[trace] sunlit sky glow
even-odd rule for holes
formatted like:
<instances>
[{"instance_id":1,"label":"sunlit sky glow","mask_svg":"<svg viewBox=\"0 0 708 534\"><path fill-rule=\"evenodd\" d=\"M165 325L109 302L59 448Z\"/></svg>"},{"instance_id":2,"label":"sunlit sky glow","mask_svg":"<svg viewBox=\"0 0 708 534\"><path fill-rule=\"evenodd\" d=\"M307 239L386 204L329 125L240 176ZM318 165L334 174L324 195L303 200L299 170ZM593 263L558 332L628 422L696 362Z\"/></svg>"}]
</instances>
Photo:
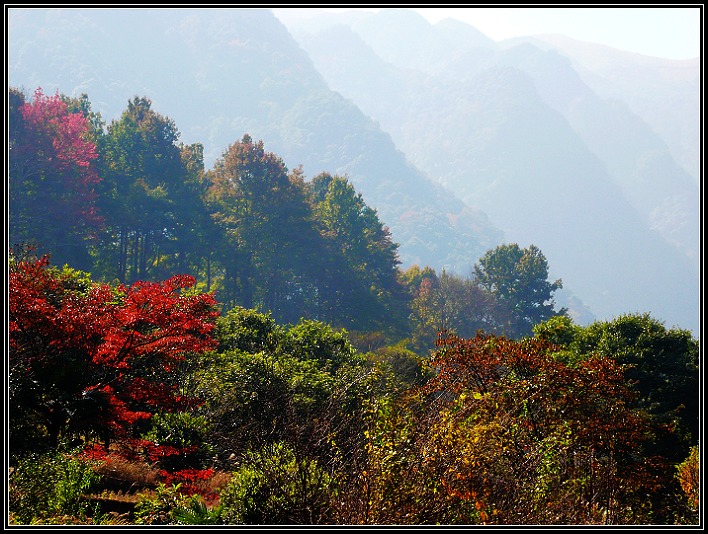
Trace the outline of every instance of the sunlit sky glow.
<instances>
[{"instance_id":1,"label":"sunlit sky glow","mask_svg":"<svg viewBox=\"0 0 708 534\"><path fill-rule=\"evenodd\" d=\"M492 39L498 41L514 37L544 34L561 34L577 40L602 44L623 50L658 57L673 59L683 59L694 58L700 55L702 38L701 27L703 12L701 4L688 4L683 7L525 7L475 7L468 6L447 7L399 6L417 11L433 24L446 17L458 19L471 25ZM344 7L312 6L325 11L344 11L353 9L379 11L383 7L371 6L362 7L356 6ZM284 22L286 17L297 17L299 8L272 9Z\"/></svg>"}]
</instances>

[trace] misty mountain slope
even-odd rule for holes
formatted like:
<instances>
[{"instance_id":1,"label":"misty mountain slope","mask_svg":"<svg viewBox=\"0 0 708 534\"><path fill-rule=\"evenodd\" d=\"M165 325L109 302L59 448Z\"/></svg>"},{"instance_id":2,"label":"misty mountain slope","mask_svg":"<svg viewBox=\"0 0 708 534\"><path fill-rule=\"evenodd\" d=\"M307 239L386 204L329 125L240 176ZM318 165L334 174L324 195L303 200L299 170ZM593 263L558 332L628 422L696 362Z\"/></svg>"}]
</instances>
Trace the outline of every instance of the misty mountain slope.
<instances>
[{"instance_id":1,"label":"misty mountain slope","mask_svg":"<svg viewBox=\"0 0 708 534\"><path fill-rule=\"evenodd\" d=\"M395 239L401 246L401 259L405 267L414 264L427 265L468 273L478 257L501 242L504 234L493 226L486 214L463 204L458 198L427 179L407 161L404 155L397 150L390 137L352 103L337 93L324 89L320 92L313 92L279 115L281 120L266 127L253 124L251 129L258 138L271 139L279 154L287 161L299 161L309 176L325 171L349 176L369 205L377 208L383 221L390 226Z\"/></svg>"},{"instance_id":2,"label":"misty mountain slope","mask_svg":"<svg viewBox=\"0 0 708 534\"><path fill-rule=\"evenodd\" d=\"M637 115L622 101L601 99L583 82L567 58L554 50L543 51L532 45L526 44L513 47L500 54L495 63L516 67L531 77L539 94L550 107L562 113L590 150L602 160L608 172L632 206L643 216L648 225L690 259L697 272L700 242L700 190L690 175L675 162L665 142Z\"/></svg>"},{"instance_id":3,"label":"misty mountain slope","mask_svg":"<svg viewBox=\"0 0 708 534\"><path fill-rule=\"evenodd\" d=\"M494 65L512 65L531 76L545 102L564 115L592 152L600 158L629 201L644 217L648 226L692 260L697 270L699 250L699 186L674 159L666 142L622 101L599 97L579 76L570 60L541 41L544 51L530 44L537 41L520 39L498 45L467 24L448 20L432 25L416 13L403 9L390 9L352 20L348 30L329 16L329 27L321 22L314 34L297 27L292 31L314 59L332 87L356 101L363 111L377 119L414 163L443 184L448 184L450 174L464 170L465 161L451 150L445 151L426 138L432 131L437 139L443 138L444 114L459 114L459 104L446 102L445 92L455 91L456 86L472 79L482 70ZM638 55L643 66L649 61ZM442 163L440 154L447 155Z\"/></svg>"},{"instance_id":4,"label":"misty mountain slope","mask_svg":"<svg viewBox=\"0 0 708 534\"><path fill-rule=\"evenodd\" d=\"M450 176L447 185L469 203L479 207L514 241L537 244L545 253L551 266L595 313L604 317L618 314L624 309L650 310L669 321L681 324L697 317L698 303L698 279L687 258L681 256L666 242L647 228L641 216L625 198L622 191L606 172L603 163L590 151L564 118L538 98L532 80L516 69L497 67L477 76L474 84L468 84L467 115L461 110L451 118L450 129L460 133L455 139L474 139L465 149L462 141L454 152L465 152L466 170ZM662 287L664 281L671 281L672 287Z\"/></svg>"},{"instance_id":5,"label":"misty mountain slope","mask_svg":"<svg viewBox=\"0 0 708 534\"><path fill-rule=\"evenodd\" d=\"M430 77L416 70L395 66L381 58L350 27L343 25L334 25L318 31L316 34L300 34L300 43L323 70L327 77L329 86L334 90L354 101L365 114L378 120L383 130L389 133L396 129L395 136L399 137L404 133L399 126L410 118L411 106L418 107L420 98L427 93L426 84Z\"/></svg>"},{"instance_id":6,"label":"misty mountain slope","mask_svg":"<svg viewBox=\"0 0 708 534\"><path fill-rule=\"evenodd\" d=\"M8 67L10 86L23 88L30 93L39 85L48 93L57 91L74 97L86 92L95 109L109 122L120 115L134 95L151 98L154 110L174 120L185 142L203 142L208 167L231 144L247 133L264 141L266 149L282 157L290 169L302 164L308 178L322 171L347 174L368 205L377 209L381 220L391 228L394 240L401 244L400 254L404 267L416 263L467 272L482 254L502 241L503 235L480 210L472 209L411 166L386 133L351 102L330 90L306 54L269 10L199 9L84 9L77 11L66 9L11 12Z\"/></svg>"},{"instance_id":7,"label":"misty mountain slope","mask_svg":"<svg viewBox=\"0 0 708 534\"><path fill-rule=\"evenodd\" d=\"M701 66L699 58L680 60L656 58L628 52L597 44L579 41L560 35L540 35L528 40L540 47L552 47L570 59L574 68L586 84L599 96L606 99L616 99L625 102L633 112L640 116L667 144L674 159L698 184L700 180L700 138Z\"/></svg>"},{"instance_id":8,"label":"misty mountain slope","mask_svg":"<svg viewBox=\"0 0 708 534\"><path fill-rule=\"evenodd\" d=\"M550 265L593 311L604 317L635 310L651 311L671 324L698 326L698 287L697 268L647 224L653 208L664 199L660 168L650 157L667 157L659 140L645 129L634 133L643 141L636 146L613 130L607 138L616 160L607 162L597 157L602 148L592 124L593 112L600 117L614 117L614 112L572 73L572 69L547 80L547 87L523 71L541 67L552 72L562 66L523 52L500 49L463 71L464 63L450 62L461 69L433 76L420 69L418 77L410 72L411 63L395 65L379 56L361 34L352 36L357 26L352 23L351 32L324 30L311 35L293 31L330 84L378 120L416 165L460 195L462 199L488 213L494 224L504 230L508 240L539 245L549 259ZM696 245L686 229L697 228L697 221L677 196L676 216L687 218L678 238ZM650 173L619 182L611 174L640 165L642 158ZM382 91L377 80L401 80L405 77L410 85ZM596 142L593 151L569 120L585 128L585 137ZM649 180L651 187L635 188L632 181ZM673 221L667 228L681 228L682 221ZM655 192L655 197L641 198L642 192ZM400 39L392 39L398 47L406 48ZM625 189L635 195L630 201ZM618 115L623 121L631 115Z\"/></svg>"}]
</instances>

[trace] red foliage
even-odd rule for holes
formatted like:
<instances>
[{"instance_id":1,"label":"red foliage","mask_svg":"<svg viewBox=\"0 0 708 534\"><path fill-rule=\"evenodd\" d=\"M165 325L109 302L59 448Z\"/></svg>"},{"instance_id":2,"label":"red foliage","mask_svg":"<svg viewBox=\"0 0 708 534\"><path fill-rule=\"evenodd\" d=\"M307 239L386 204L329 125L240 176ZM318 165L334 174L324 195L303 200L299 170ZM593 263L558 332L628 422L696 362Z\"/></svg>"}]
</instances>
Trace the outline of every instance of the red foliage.
<instances>
[{"instance_id":1,"label":"red foliage","mask_svg":"<svg viewBox=\"0 0 708 534\"><path fill-rule=\"evenodd\" d=\"M97 460L106 461L109 457L109 452L101 445L96 443L92 443L84 448L81 453L81 457L90 460Z\"/></svg>"},{"instance_id":2,"label":"red foliage","mask_svg":"<svg viewBox=\"0 0 708 534\"><path fill-rule=\"evenodd\" d=\"M64 211L57 209L57 214L67 213L75 225L78 218L86 223L97 224L102 220L97 214L95 207L96 196L93 188L100 180L93 162L97 159L98 155L95 143L90 139L90 126L86 117L80 113L70 112L68 106L59 95L45 96L40 88L35 91L33 101L25 103L20 110L25 123L25 133L14 147L11 155L15 161L22 161L23 176L14 176L14 180L30 178L35 181L41 176L43 193L56 194L54 200L63 206Z\"/></svg>"},{"instance_id":3,"label":"red foliage","mask_svg":"<svg viewBox=\"0 0 708 534\"><path fill-rule=\"evenodd\" d=\"M497 492L497 503L505 502L512 508L521 506L505 496L523 480L524 471L521 466L531 466L533 460L544 457L538 444L550 439L554 444L554 467L567 479L581 479L586 470L597 474L605 468L605 484L619 495L638 495L659 490L662 481L658 473L665 472L664 460L645 448L650 442L653 429L646 413L631 408L636 394L625 374L624 368L613 359L596 356L572 366L557 356L558 348L540 339L526 339L518 342L501 337L478 334L474 339L462 339L452 335L442 335L438 342L440 349L432 361L438 372L422 390L442 406L449 406L454 419L461 428L470 428L475 440L470 446L474 451L474 461L459 460L466 468L450 471L442 484L450 494L469 499L475 491L482 495L484 491ZM519 466L520 472L511 472L511 481L502 482L506 474L499 472L491 490L487 482L500 460L499 453L513 471Z\"/></svg>"},{"instance_id":4,"label":"red foliage","mask_svg":"<svg viewBox=\"0 0 708 534\"><path fill-rule=\"evenodd\" d=\"M58 168L67 168L74 166L88 168L91 162L98 157L95 144L86 137L89 129L88 122L82 114L69 112L67 105L58 94L52 97L44 95L40 87L35 92L33 102L25 104L21 111L26 123L42 135L37 142L45 144L51 144L56 155ZM96 173L86 173L84 177L87 183L94 183L98 181Z\"/></svg>"},{"instance_id":5,"label":"red foliage","mask_svg":"<svg viewBox=\"0 0 708 534\"><path fill-rule=\"evenodd\" d=\"M216 498L216 494L208 488L208 484L203 484L214 476L215 472L213 469L185 469L177 472L171 472L164 470L160 470L160 475L166 485L177 484L181 484L180 489L181 493L189 495L197 494L201 495L207 499L212 499Z\"/></svg>"},{"instance_id":6,"label":"red foliage","mask_svg":"<svg viewBox=\"0 0 708 534\"><path fill-rule=\"evenodd\" d=\"M196 445L180 448L168 445L159 445L147 440L139 440L138 442L143 452L150 462L157 462L169 456L177 456L186 455L197 451L198 447Z\"/></svg>"},{"instance_id":7,"label":"red foliage","mask_svg":"<svg viewBox=\"0 0 708 534\"><path fill-rule=\"evenodd\" d=\"M176 276L162 283L141 282L114 289L107 285L93 283L86 292L73 289L70 277L48 268L48 259L43 259L12 263L9 275L9 320L10 374L32 382L32 400L12 390L29 405L22 407L42 415L44 407L52 404L52 418L66 425L84 412L83 430L93 430L108 436L123 436L136 421L149 418L154 413L179 409L188 400L179 396L170 380L175 363L183 360L187 354L207 351L217 344L210 334L218 314L211 294L184 294L180 291L194 285L194 277Z\"/></svg>"}]
</instances>

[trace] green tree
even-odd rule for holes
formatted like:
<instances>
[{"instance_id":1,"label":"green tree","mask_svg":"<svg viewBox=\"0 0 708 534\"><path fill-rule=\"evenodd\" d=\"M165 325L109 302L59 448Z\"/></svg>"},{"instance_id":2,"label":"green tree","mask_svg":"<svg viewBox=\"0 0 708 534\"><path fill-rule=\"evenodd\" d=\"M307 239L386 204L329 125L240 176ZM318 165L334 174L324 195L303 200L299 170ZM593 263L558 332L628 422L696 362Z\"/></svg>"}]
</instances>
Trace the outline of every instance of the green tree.
<instances>
[{"instance_id":1,"label":"green tree","mask_svg":"<svg viewBox=\"0 0 708 534\"><path fill-rule=\"evenodd\" d=\"M205 199L208 188L208 183L205 176L203 146L199 143L186 145L179 143L179 153L181 166L179 178L173 182L169 192L172 224L168 244L165 248L163 271L167 274L189 274L204 280L206 291L211 291L212 275L212 267L215 261L217 249L221 235L207 209Z\"/></svg>"},{"instance_id":2,"label":"green tree","mask_svg":"<svg viewBox=\"0 0 708 534\"><path fill-rule=\"evenodd\" d=\"M554 308L553 293L563 287L560 279L553 282L548 281L548 263L540 249L533 244L524 250L516 243L499 246L485 254L474 267L474 274L477 283L494 296L502 308L497 320L504 334L517 339L531 335L533 326L556 315L564 315L567 311L563 308L557 312Z\"/></svg>"},{"instance_id":3,"label":"green tree","mask_svg":"<svg viewBox=\"0 0 708 534\"><path fill-rule=\"evenodd\" d=\"M406 347L407 340L403 340L394 345L379 348L372 352L366 354L367 359L376 362L380 362L386 365L390 366L395 381L400 389L404 390L413 386L423 385L432 375L433 371L428 364L428 359L420 356L415 352Z\"/></svg>"},{"instance_id":4,"label":"green tree","mask_svg":"<svg viewBox=\"0 0 708 534\"><path fill-rule=\"evenodd\" d=\"M252 450L277 441L285 441L297 451L316 459L331 472L347 471L360 461L363 454L362 422L364 415L364 406L370 399L395 391L393 372L384 364L367 360L352 347L345 332L321 322L305 319L291 327L278 326L270 315L235 307L217 321L218 351L193 373L191 390L203 401L197 412L210 420L212 440L223 466L228 466L246 450Z\"/></svg>"},{"instance_id":5,"label":"green tree","mask_svg":"<svg viewBox=\"0 0 708 534\"><path fill-rule=\"evenodd\" d=\"M127 283L138 280L157 279L178 273L195 275L203 255L207 254L203 245L211 236L208 220L202 200L207 185L203 182L203 159L201 145L184 146L178 142L180 134L173 120L154 111L150 99L135 97L119 119L109 125L101 147L103 183L101 191L101 205L106 217L107 229L97 253L97 275Z\"/></svg>"},{"instance_id":6,"label":"green tree","mask_svg":"<svg viewBox=\"0 0 708 534\"><path fill-rule=\"evenodd\" d=\"M240 350L245 352L254 353L265 351L273 351L280 345L285 334L282 328L278 326L275 320L271 315L238 306L229 310L216 321L216 337L219 341L218 352L225 352L231 350Z\"/></svg>"},{"instance_id":7,"label":"green tree","mask_svg":"<svg viewBox=\"0 0 708 534\"><path fill-rule=\"evenodd\" d=\"M312 360L316 361L321 368L334 372L344 364L356 361L361 363L361 357L349 341L346 330L338 330L323 322L305 319L301 319L298 323L289 329L283 344L283 350L303 361Z\"/></svg>"},{"instance_id":8,"label":"green tree","mask_svg":"<svg viewBox=\"0 0 708 534\"><path fill-rule=\"evenodd\" d=\"M669 329L648 314L626 314L609 321L596 322L584 327L578 327L566 318L555 318L536 326L535 336L562 345L566 350L566 357L578 363L596 354L613 359L623 366L628 380L632 382L638 393L636 407L646 410L664 430L658 434L655 447L672 461L678 462L687 456L689 446L698 442L700 418L699 342L693 338L689 331L675 328Z\"/></svg>"},{"instance_id":9,"label":"green tree","mask_svg":"<svg viewBox=\"0 0 708 534\"><path fill-rule=\"evenodd\" d=\"M354 330L366 330L387 329L400 332L403 328L404 290L398 279L398 245L392 240L390 231L379 219L376 210L368 206L361 195L346 178L322 172L312 180L309 185L314 203L314 212L327 243L327 256L324 260L324 278L320 287L322 319Z\"/></svg>"}]
</instances>

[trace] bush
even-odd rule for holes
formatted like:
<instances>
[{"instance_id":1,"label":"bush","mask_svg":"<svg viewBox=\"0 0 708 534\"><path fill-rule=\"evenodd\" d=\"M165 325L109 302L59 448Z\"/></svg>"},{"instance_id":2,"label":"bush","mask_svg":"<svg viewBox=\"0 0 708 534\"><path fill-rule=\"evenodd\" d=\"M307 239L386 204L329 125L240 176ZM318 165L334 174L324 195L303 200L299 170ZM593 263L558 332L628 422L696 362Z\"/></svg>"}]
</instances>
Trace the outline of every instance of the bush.
<instances>
[{"instance_id":1,"label":"bush","mask_svg":"<svg viewBox=\"0 0 708 534\"><path fill-rule=\"evenodd\" d=\"M393 345L378 349L373 353L367 355L372 362L382 362L390 365L391 369L395 376L403 387L422 386L432 375L432 371L430 367L426 365L428 360L419 356L414 352L406 348L404 344Z\"/></svg>"},{"instance_id":2,"label":"bush","mask_svg":"<svg viewBox=\"0 0 708 534\"><path fill-rule=\"evenodd\" d=\"M223 352L237 349L248 352L272 351L282 334L274 319L268 314L261 313L255 310L238 307L234 307L216 321L216 337L219 341L218 352Z\"/></svg>"},{"instance_id":3,"label":"bush","mask_svg":"<svg viewBox=\"0 0 708 534\"><path fill-rule=\"evenodd\" d=\"M165 525L176 524L179 520L176 518L192 507L192 503L199 500L199 496L190 496L184 495L181 491L180 484L171 485L159 484L156 490L156 494L152 496L143 495L143 496L136 506L135 515L135 523L139 525Z\"/></svg>"},{"instance_id":4,"label":"bush","mask_svg":"<svg viewBox=\"0 0 708 534\"><path fill-rule=\"evenodd\" d=\"M231 481L221 492L222 519L228 524L328 524L329 502L335 490L332 478L313 460L297 456L291 448L281 442L264 447L260 451L247 454L243 465L235 472Z\"/></svg>"},{"instance_id":5,"label":"bush","mask_svg":"<svg viewBox=\"0 0 708 534\"><path fill-rule=\"evenodd\" d=\"M91 462L60 453L48 453L46 454L29 456L20 461L11 473L9 487L9 507L13 524L38 524L51 522L51 518L57 516L83 517L90 511L88 503L83 500L83 496L96 488L102 476L95 472Z\"/></svg>"},{"instance_id":6,"label":"bush","mask_svg":"<svg viewBox=\"0 0 708 534\"><path fill-rule=\"evenodd\" d=\"M699 450L697 446L692 447L688 458L678 465L676 476L685 494L690 510L697 511L699 507L700 483L700 469Z\"/></svg>"}]
</instances>

